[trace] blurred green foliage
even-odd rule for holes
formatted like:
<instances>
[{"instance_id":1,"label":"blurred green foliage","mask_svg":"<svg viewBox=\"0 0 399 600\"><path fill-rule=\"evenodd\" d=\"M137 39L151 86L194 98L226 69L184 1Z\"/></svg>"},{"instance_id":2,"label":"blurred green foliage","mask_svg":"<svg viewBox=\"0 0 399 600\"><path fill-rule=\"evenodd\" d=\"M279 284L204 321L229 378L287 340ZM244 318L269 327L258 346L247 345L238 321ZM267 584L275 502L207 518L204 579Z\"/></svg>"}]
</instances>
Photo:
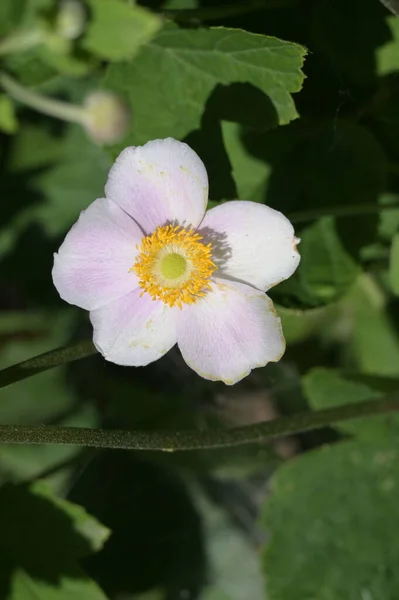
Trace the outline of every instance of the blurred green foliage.
<instances>
[{"instance_id":1,"label":"blurred green foliage","mask_svg":"<svg viewBox=\"0 0 399 600\"><path fill-rule=\"evenodd\" d=\"M121 148L168 135L186 141L201 155L209 173L211 205L236 198L266 203L293 218L303 259L295 276L270 291L282 320L288 347L282 362L257 370L233 389L201 379L188 369L175 349L156 363L140 369L124 369L103 361L99 356L42 373L0 391L0 423L141 429L198 430L249 424L308 409L317 409L386 396L399 388L399 22L379 0L266 0L239 2L233 12L230 0L1 0L0 9L0 361L1 368L92 334L87 314L60 301L51 281L52 256L81 211L102 194L109 168ZM61 446L0 446L0 600L243 600L395 600L399 599L397 523L398 417L382 416L344 423L274 444L181 453L93 451ZM94 142L81 123L56 118L21 100L4 83L4 72L29 93L78 107L93 90L113 90L125 103L132 118L123 138L106 148Z\"/></svg>"}]
</instances>

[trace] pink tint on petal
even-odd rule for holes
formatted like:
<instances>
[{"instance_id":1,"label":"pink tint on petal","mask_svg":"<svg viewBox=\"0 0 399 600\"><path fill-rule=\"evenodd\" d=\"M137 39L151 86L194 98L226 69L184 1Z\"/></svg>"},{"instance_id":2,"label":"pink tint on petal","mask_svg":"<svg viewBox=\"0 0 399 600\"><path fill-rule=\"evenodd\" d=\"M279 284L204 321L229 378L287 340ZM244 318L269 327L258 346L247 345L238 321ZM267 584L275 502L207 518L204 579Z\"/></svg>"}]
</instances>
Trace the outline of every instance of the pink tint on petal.
<instances>
[{"instance_id":1,"label":"pink tint on petal","mask_svg":"<svg viewBox=\"0 0 399 600\"><path fill-rule=\"evenodd\" d=\"M114 201L125 211L134 218L146 234L150 234L156 227L173 221L179 224L197 226L204 216L208 198L208 180L206 170L203 163L196 153L186 144L170 138L148 142L143 146L127 148L121 152L110 171L106 187L106 196Z\"/></svg>"},{"instance_id":2,"label":"pink tint on petal","mask_svg":"<svg viewBox=\"0 0 399 600\"><path fill-rule=\"evenodd\" d=\"M208 211L200 227L200 232L204 232L207 241L216 240L214 260L219 267L218 276L235 279L247 283L265 291L291 276L299 265L300 257L295 245L300 241L295 237L293 226L283 214L269 207L258 203L246 201L229 201Z\"/></svg>"},{"instance_id":3,"label":"pink tint on petal","mask_svg":"<svg viewBox=\"0 0 399 600\"><path fill-rule=\"evenodd\" d=\"M191 368L204 378L212 380L221 380L230 385L242 380L253 368L263 366L271 361L279 361L285 350L285 342L282 331L280 319L274 309L272 301L264 294L246 285L219 279L215 279L212 284L212 290L205 297L194 304L184 306L177 320L177 342L184 359Z\"/></svg>"},{"instance_id":4,"label":"pink tint on petal","mask_svg":"<svg viewBox=\"0 0 399 600\"><path fill-rule=\"evenodd\" d=\"M94 330L93 341L96 347L106 360L120 365L131 366L144 366L158 359L171 349L176 342L176 313L178 309L172 308L160 301L153 301L147 293L142 294L142 289L138 288L122 298L90 313L90 317Z\"/></svg>"},{"instance_id":5,"label":"pink tint on petal","mask_svg":"<svg viewBox=\"0 0 399 600\"><path fill-rule=\"evenodd\" d=\"M135 273L128 270L133 266L137 253L136 244L140 243L143 235L136 223L114 203L106 199L98 199L82 212L78 220L70 230L59 250L54 256L54 266L52 272L53 282L63 300L87 310L93 310L127 294L139 285Z\"/></svg>"}]
</instances>

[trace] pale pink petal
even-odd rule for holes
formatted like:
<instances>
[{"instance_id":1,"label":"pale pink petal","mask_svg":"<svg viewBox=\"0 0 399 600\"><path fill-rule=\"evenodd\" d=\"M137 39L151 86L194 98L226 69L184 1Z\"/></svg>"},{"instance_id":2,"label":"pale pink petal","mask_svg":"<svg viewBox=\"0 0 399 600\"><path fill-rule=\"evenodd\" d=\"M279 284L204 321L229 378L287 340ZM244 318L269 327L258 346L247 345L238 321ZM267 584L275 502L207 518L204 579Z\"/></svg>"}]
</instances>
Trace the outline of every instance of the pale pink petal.
<instances>
[{"instance_id":1,"label":"pale pink petal","mask_svg":"<svg viewBox=\"0 0 399 600\"><path fill-rule=\"evenodd\" d=\"M96 309L130 292L139 285L135 273L128 271L134 264L137 253L136 244L140 243L143 235L137 224L114 203L106 199L98 199L82 212L78 220L68 233L58 252L54 256L54 265L52 273L53 281L62 299L87 310Z\"/></svg>"},{"instance_id":2,"label":"pale pink petal","mask_svg":"<svg viewBox=\"0 0 399 600\"><path fill-rule=\"evenodd\" d=\"M225 277L248 283L264 291L290 277L296 269L300 261L300 256L295 245L300 241L295 237L293 227L288 219L281 213L269 207L258 203L246 201L229 201L208 211L200 227L200 231L204 232L206 239L212 242L215 253L213 260L219 267L218 276Z\"/></svg>"},{"instance_id":3,"label":"pale pink petal","mask_svg":"<svg viewBox=\"0 0 399 600\"><path fill-rule=\"evenodd\" d=\"M118 203L121 208L134 218L143 230L149 234L158 226L173 222L183 225L196 227L204 217L208 196L208 180L206 170L203 163L196 153L186 144L170 138L151 141L143 146L127 148L121 152L110 171L106 187L106 196Z\"/></svg>"},{"instance_id":4,"label":"pale pink petal","mask_svg":"<svg viewBox=\"0 0 399 600\"><path fill-rule=\"evenodd\" d=\"M106 360L120 365L133 366L143 366L158 359L171 349L176 342L176 314L177 308L172 308L160 301L153 301L147 293L142 294L142 289L138 288L126 296L90 313L90 317L94 330L93 340L96 347Z\"/></svg>"},{"instance_id":5,"label":"pale pink petal","mask_svg":"<svg viewBox=\"0 0 399 600\"><path fill-rule=\"evenodd\" d=\"M240 283L219 279L212 282L212 290L202 299L194 304L184 306L177 319L177 342L184 359L191 368L204 378L212 380L221 380L225 383L231 385L244 378L253 368L263 366L272 361L279 361L285 350L285 341L282 333L281 322L274 309L272 301L264 294L249 286Z\"/></svg>"}]
</instances>

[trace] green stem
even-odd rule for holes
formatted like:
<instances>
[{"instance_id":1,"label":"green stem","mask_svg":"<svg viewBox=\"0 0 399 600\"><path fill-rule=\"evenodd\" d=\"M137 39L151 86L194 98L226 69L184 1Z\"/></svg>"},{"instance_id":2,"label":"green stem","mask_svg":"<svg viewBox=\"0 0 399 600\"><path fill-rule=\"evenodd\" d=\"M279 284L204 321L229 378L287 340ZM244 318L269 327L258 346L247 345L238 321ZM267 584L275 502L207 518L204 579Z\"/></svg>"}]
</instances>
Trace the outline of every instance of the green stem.
<instances>
[{"instance_id":1,"label":"green stem","mask_svg":"<svg viewBox=\"0 0 399 600\"><path fill-rule=\"evenodd\" d=\"M296 223L314 220L327 216L340 217L361 216L359 215L373 214L393 210L399 210L399 203L385 204L369 203L367 204L363 204L344 206L339 206L316 209L312 209L307 211L299 211L294 213L288 214L288 217L292 223Z\"/></svg>"},{"instance_id":2,"label":"green stem","mask_svg":"<svg viewBox=\"0 0 399 600\"><path fill-rule=\"evenodd\" d=\"M382 399L366 401L322 410L291 415L283 418L238 428L206 431L154 432L77 428L73 427L0 425L0 444L49 444L76 445L88 447L162 451L166 452L217 448L259 443L275 438L321 428L335 423L367 416L378 415L399 411L399 394Z\"/></svg>"},{"instance_id":3,"label":"green stem","mask_svg":"<svg viewBox=\"0 0 399 600\"><path fill-rule=\"evenodd\" d=\"M295 0L245 0L243 1L221 6L199 8L197 9L166 9L161 11L164 16L177 22L213 21L242 15L261 10L269 10L279 8L291 7L295 5Z\"/></svg>"},{"instance_id":4,"label":"green stem","mask_svg":"<svg viewBox=\"0 0 399 600\"><path fill-rule=\"evenodd\" d=\"M91 340L85 340L72 345L63 347L50 351L7 368L0 371L0 388L5 387L11 384L24 379L48 369L62 365L75 360L81 359L96 353L96 350Z\"/></svg>"},{"instance_id":5,"label":"green stem","mask_svg":"<svg viewBox=\"0 0 399 600\"><path fill-rule=\"evenodd\" d=\"M69 122L80 123L84 123L86 115L86 111L83 107L77 106L41 95L24 87L4 72L0 72L0 86L15 100L41 113Z\"/></svg>"}]
</instances>

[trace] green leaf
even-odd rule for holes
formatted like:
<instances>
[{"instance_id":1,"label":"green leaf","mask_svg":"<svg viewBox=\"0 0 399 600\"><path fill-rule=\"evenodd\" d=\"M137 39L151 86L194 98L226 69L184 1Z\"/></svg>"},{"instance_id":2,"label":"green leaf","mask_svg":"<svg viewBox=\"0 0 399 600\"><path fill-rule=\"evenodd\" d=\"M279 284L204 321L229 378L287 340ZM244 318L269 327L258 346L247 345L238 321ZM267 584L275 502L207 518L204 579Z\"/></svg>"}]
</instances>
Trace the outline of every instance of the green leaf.
<instances>
[{"instance_id":1,"label":"green leaf","mask_svg":"<svg viewBox=\"0 0 399 600\"><path fill-rule=\"evenodd\" d=\"M24 53L15 53L6 58L6 65L9 70L13 72L20 83L25 86L31 87L43 84L55 79L58 75L57 71L54 65L43 59L43 49L41 48L35 48L28 52ZM46 52L44 54L46 57Z\"/></svg>"},{"instance_id":2,"label":"green leaf","mask_svg":"<svg viewBox=\"0 0 399 600\"><path fill-rule=\"evenodd\" d=\"M24 123L24 126L19 130L17 135L13 138L9 156L10 164L10 170L21 174L24 171L39 169L44 169L54 164L61 158L63 150L63 141L46 127L36 124Z\"/></svg>"},{"instance_id":3,"label":"green leaf","mask_svg":"<svg viewBox=\"0 0 399 600\"><path fill-rule=\"evenodd\" d=\"M0 3L0 36L3 38L6 34L10 32L17 27L18 27L22 19L26 5L26 0L3 0Z\"/></svg>"},{"instance_id":4,"label":"green leaf","mask_svg":"<svg viewBox=\"0 0 399 600\"><path fill-rule=\"evenodd\" d=\"M288 345L302 342L319 334L334 321L338 313L338 308L334 303L330 305L304 310L289 308L278 305L274 305L281 319L283 328L284 336Z\"/></svg>"},{"instance_id":5,"label":"green leaf","mask_svg":"<svg viewBox=\"0 0 399 600\"><path fill-rule=\"evenodd\" d=\"M2 533L0 544L0 555L2 559L2 569L0 577L0 596L9 600L32 600L38 598L45 600L69 600L75 596L91 600L105 600L105 596L98 586L78 566L78 560L102 548L109 534L109 530L92 517L87 514L83 508L55 497L44 483L37 483L30 486L7 484L0 487L0 526Z\"/></svg>"},{"instance_id":6,"label":"green leaf","mask_svg":"<svg viewBox=\"0 0 399 600\"><path fill-rule=\"evenodd\" d=\"M111 66L105 81L105 85L126 96L132 109L134 123L131 138L135 143L142 143L150 139L172 136L180 139L199 126L205 103L217 84L227 85L236 82L249 83L259 88L269 97L275 116L275 124L285 124L298 116L291 94L300 90L303 80L301 69L306 50L301 46L274 38L226 28L194 29L183 30L169 24L149 43L143 47L131 63Z\"/></svg>"},{"instance_id":7,"label":"green leaf","mask_svg":"<svg viewBox=\"0 0 399 600\"><path fill-rule=\"evenodd\" d=\"M0 390L0 422L5 423L41 423L46 419L51 419L70 408L74 401L71 391L62 385L63 379L63 373L58 370L51 370L37 376L29 382L21 382ZM33 357L67 340L73 316L70 312L56 314L48 312L46 318L42 322L41 331L29 333L3 343L0 354L0 365L3 376L3 385L8 383L4 381L5 367Z\"/></svg>"},{"instance_id":8,"label":"green leaf","mask_svg":"<svg viewBox=\"0 0 399 600\"><path fill-rule=\"evenodd\" d=\"M399 380L387 380L376 378L365 378L346 375L334 370L316 367L310 370L302 379L303 389L311 407L315 410L373 399L382 398L386 392L399 389ZM335 426L340 430L350 433L367 440L383 439L394 433L399 433L399 418L395 415L384 415L384 416L345 422ZM389 384L390 390L386 389Z\"/></svg>"},{"instance_id":9,"label":"green leaf","mask_svg":"<svg viewBox=\"0 0 399 600\"><path fill-rule=\"evenodd\" d=\"M399 229L399 209L397 210L381 211L379 218L379 227L378 229L379 237L385 240L391 241L394 236ZM378 202L382 205L387 204L392 204L397 203L399 207L399 195L397 194L386 193L381 195Z\"/></svg>"},{"instance_id":10,"label":"green leaf","mask_svg":"<svg viewBox=\"0 0 399 600\"><path fill-rule=\"evenodd\" d=\"M79 576L73 577L61 577L55 586L46 582L32 577L23 570L16 570L12 577L11 590L6 600L72 600L76 598L83 598L86 600L107 600L104 594L92 579Z\"/></svg>"},{"instance_id":11,"label":"green leaf","mask_svg":"<svg viewBox=\"0 0 399 600\"><path fill-rule=\"evenodd\" d=\"M291 294L296 296L304 303L310 306L314 306L331 303L346 293L353 284L359 273L359 268L351 256L344 248L337 233L334 219L327 217L321 219L301 232L301 241L300 246L301 262L298 269L293 277L280 285L277 291L278 295Z\"/></svg>"},{"instance_id":12,"label":"green leaf","mask_svg":"<svg viewBox=\"0 0 399 600\"><path fill-rule=\"evenodd\" d=\"M51 42L38 48L36 52L38 63L43 62L43 65L46 65L49 71L54 70L55 73L75 77L81 77L87 74L90 69L90 62L81 57L74 56L73 53L65 49L54 48Z\"/></svg>"},{"instance_id":13,"label":"green leaf","mask_svg":"<svg viewBox=\"0 0 399 600\"><path fill-rule=\"evenodd\" d=\"M353 323L353 328L350 340L350 347L355 361L360 371L364 373L385 376L399 376L399 338L391 318L386 309L386 299L383 292L374 280L370 276L363 274L358 283L352 290L348 300L348 307Z\"/></svg>"},{"instance_id":14,"label":"green leaf","mask_svg":"<svg viewBox=\"0 0 399 600\"><path fill-rule=\"evenodd\" d=\"M133 595L134 596L130 596L130 600L166 600L165 594L162 590L156 589L150 591Z\"/></svg>"},{"instance_id":15,"label":"green leaf","mask_svg":"<svg viewBox=\"0 0 399 600\"><path fill-rule=\"evenodd\" d=\"M396 177L398 172L399 152L399 81L395 74L381 79L381 83L378 90L369 104L365 109L372 121L373 131L383 146L389 166L389 171L391 176ZM381 202L397 201L398 197L397 191L397 187L385 189L385 194L381 198ZM394 213L390 211L385 217L387 221Z\"/></svg>"},{"instance_id":16,"label":"green leaf","mask_svg":"<svg viewBox=\"0 0 399 600\"><path fill-rule=\"evenodd\" d=\"M388 12L377 0L334 0L321 0L315 7L311 21L312 43L312 50L326 58L325 63L332 71L333 76L339 78L339 84L344 91L352 85L366 87L375 84L378 76L376 54L376 50L390 40L390 30L386 19Z\"/></svg>"},{"instance_id":17,"label":"green leaf","mask_svg":"<svg viewBox=\"0 0 399 600\"><path fill-rule=\"evenodd\" d=\"M224 121L222 124L222 133L225 146L232 168L232 172L236 185L239 199L263 202L264 196L264 188L271 170L270 165L258 158L251 155L247 149L243 145L240 134L241 128L239 124Z\"/></svg>"},{"instance_id":18,"label":"green leaf","mask_svg":"<svg viewBox=\"0 0 399 600\"><path fill-rule=\"evenodd\" d=\"M197 491L196 500L201 512L207 543L208 558L212 575L212 579L201 595L201 600L225 600L262 599L262 575L257 546L249 535L238 527L228 513L227 506L219 506ZM235 510L237 514L243 509L240 492L241 488L235 490L229 489L229 507L232 512Z\"/></svg>"},{"instance_id":19,"label":"green leaf","mask_svg":"<svg viewBox=\"0 0 399 600\"><path fill-rule=\"evenodd\" d=\"M36 482L31 486L31 490L35 496L46 500L50 502L58 509L68 516L73 525L73 530L69 533L71 550L69 554L74 557L79 558L100 550L109 536L110 532L107 528L94 518L87 513L82 507L60 498L53 495L50 488L42 482ZM54 531L49 531L47 534L48 540L54 544L58 534ZM32 529L40 530L39 523L32 524ZM15 486L9 489L22 489ZM67 545L64 538L64 547Z\"/></svg>"},{"instance_id":20,"label":"green leaf","mask_svg":"<svg viewBox=\"0 0 399 600\"><path fill-rule=\"evenodd\" d=\"M2 0L0 3L0 35L1 41L8 36L12 37L31 33L33 28L36 29L38 24L38 18L40 14L50 10L53 0Z\"/></svg>"},{"instance_id":21,"label":"green leaf","mask_svg":"<svg viewBox=\"0 0 399 600\"><path fill-rule=\"evenodd\" d=\"M399 295L399 233L397 233L393 236L390 254L390 259L389 272L391 288L395 295Z\"/></svg>"},{"instance_id":22,"label":"green leaf","mask_svg":"<svg viewBox=\"0 0 399 600\"><path fill-rule=\"evenodd\" d=\"M397 17L393 16L387 17L387 22L393 39L377 49L376 53L377 71L380 76L384 76L399 70L399 25Z\"/></svg>"},{"instance_id":23,"label":"green leaf","mask_svg":"<svg viewBox=\"0 0 399 600\"><path fill-rule=\"evenodd\" d=\"M18 127L18 123L16 117L13 103L8 96L0 93L0 131L10 134L15 133Z\"/></svg>"},{"instance_id":24,"label":"green leaf","mask_svg":"<svg viewBox=\"0 0 399 600\"><path fill-rule=\"evenodd\" d=\"M259 139L257 145L253 149L266 157L274 166L267 188L266 203L288 214L297 212L325 210L326 214L335 207L370 205L377 205L379 196L384 191L386 175L386 158L378 140L363 126L338 118L332 128L331 121L300 122L290 125L287 131L272 131ZM377 215L356 216L356 228L354 218L340 218L337 222L337 230L346 247L355 257L363 246L372 243L377 235ZM279 147L283 149L283 156L279 157Z\"/></svg>"},{"instance_id":25,"label":"green leaf","mask_svg":"<svg viewBox=\"0 0 399 600\"><path fill-rule=\"evenodd\" d=\"M193 9L198 7L198 0L165 0L167 1L163 4L163 8L166 9L180 10L183 9Z\"/></svg>"},{"instance_id":26,"label":"green leaf","mask_svg":"<svg viewBox=\"0 0 399 600\"><path fill-rule=\"evenodd\" d=\"M116 61L132 58L143 44L149 41L160 28L162 24L161 18L143 7L119 0L89 0L91 11L91 19L82 43L83 47L90 52L104 59Z\"/></svg>"},{"instance_id":27,"label":"green leaf","mask_svg":"<svg viewBox=\"0 0 399 600\"><path fill-rule=\"evenodd\" d=\"M263 518L264 525L271 536L264 555L264 567L268 596L273 600L351 600L370 599L396 600L399 595L399 545L396 533L399 526L399 513L397 509L397 491L399 484L399 472L397 468L399 453L398 443L393 441L370 443L348 442L314 451L283 466L275 475L272 486L272 493L265 504Z\"/></svg>"},{"instance_id":28,"label":"green leaf","mask_svg":"<svg viewBox=\"0 0 399 600\"><path fill-rule=\"evenodd\" d=\"M45 201L30 212L31 221L39 222L49 235L58 235L66 231L77 219L81 211L97 198L102 197L110 165L109 157L102 149L91 142L83 130L77 126L71 126L66 134L61 152L58 156L59 161L50 169L34 178L33 184L36 189L43 194Z\"/></svg>"},{"instance_id":29,"label":"green leaf","mask_svg":"<svg viewBox=\"0 0 399 600\"><path fill-rule=\"evenodd\" d=\"M76 481L70 493L70 498L84 507L111 529L112 534L102 551L92 556L86 564L90 573L111 598L121 598L158 588L164 590L167 598L175 598L183 588L190 597L201 587L204 577L205 560L201 524L199 516L184 482L177 473L155 461L144 460L135 453L123 452L99 453Z\"/></svg>"},{"instance_id":30,"label":"green leaf","mask_svg":"<svg viewBox=\"0 0 399 600\"><path fill-rule=\"evenodd\" d=\"M291 162L290 177L295 176L292 182L297 188L296 194L304 196L304 207L311 208L353 204L360 204L377 202L379 193L384 190L386 171L386 163L383 151L375 137L366 129L358 124L337 119L331 131L331 123L324 122L305 140L300 141L289 158Z\"/></svg>"},{"instance_id":31,"label":"green leaf","mask_svg":"<svg viewBox=\"0 0 399 600\"><path fill-rule=\"evenodd\" d=\"M0 323L1 348L0 357L0 367L19 364L8 371L8 378L13 375L14 384L0 390L0 422L14 424L45 424L57 422L66 426L98 426L98 418L93 407L79 404L77 395L71 385L67 385L65 367L49 369L57 363L55 353L50 353L44 361L42 357L30 358L66 342L74 325L74 312L69 310L54 314L48 310L40 313L25 313L17 315L3 314ZM0 479L10 478L33 477L45 469L76 455L78 448L69 446L57 447L51 446L1 445L0 450ZM46 361L48 370L24 381L17 380L46 368ZM0 375L0 385L6 383L7 370L1 370ZM22 368L20 362L28 359L31 368ZM59 357L66 358L65 351L58 351ZM64 364L60 359L57 364Z\"/></svg>"}]
</instances>

